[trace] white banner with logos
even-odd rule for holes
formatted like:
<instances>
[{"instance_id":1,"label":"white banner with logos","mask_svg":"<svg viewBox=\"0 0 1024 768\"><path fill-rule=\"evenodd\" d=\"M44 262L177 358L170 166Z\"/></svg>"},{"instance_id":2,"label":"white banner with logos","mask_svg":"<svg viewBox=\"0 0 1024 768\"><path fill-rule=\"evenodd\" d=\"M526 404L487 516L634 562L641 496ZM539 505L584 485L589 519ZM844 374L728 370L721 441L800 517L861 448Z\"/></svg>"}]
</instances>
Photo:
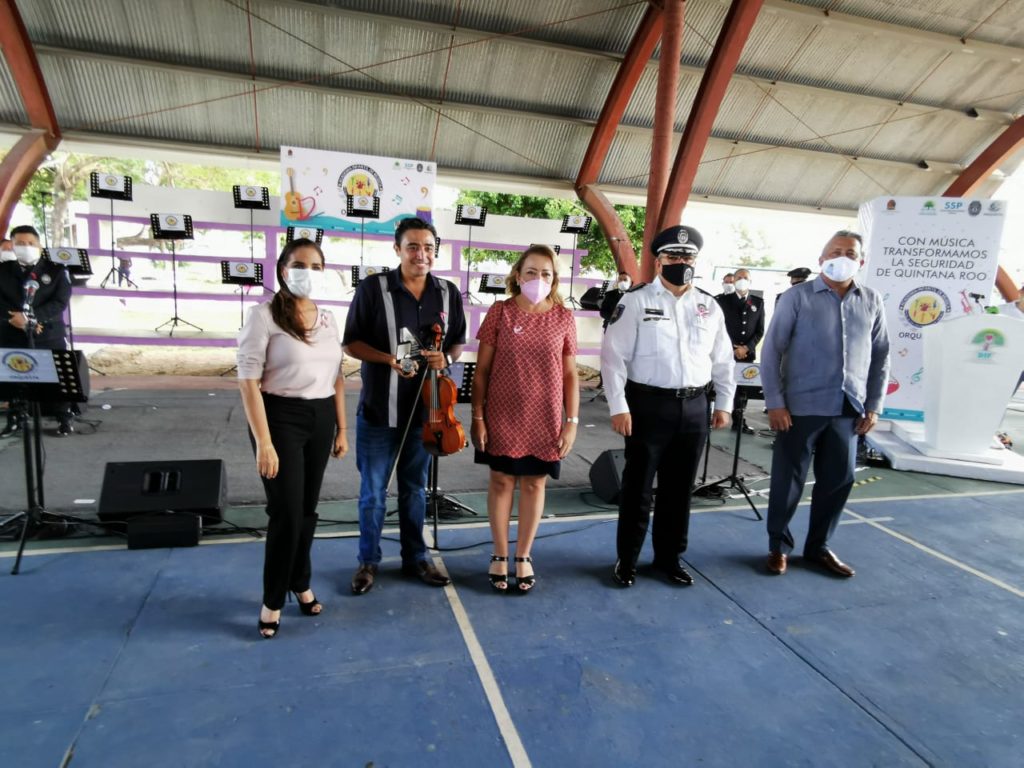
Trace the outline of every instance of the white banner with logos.
<instances>
[{"instance_id":1,"label":"white banner with logos","mask_svg":"<svg viewBox=\"0 0 1024 768\"><path fill-rule=\"evenodd\" d=\"M862 205L858 214L868 259L862 274L864 282L880 292L884 297L890 342L891 368L883 418L917 421L924 421L924 379L922 329L950 319L982 312L992 290L997 271L999 248L1008 205L1003 201L985 199L929 197L881 197Z\"/></svg>"},{"instance_id":2,"label":"white banner with logos","mask_svg":"<svg viewBox=\"0 0 1024 768\"><path fill-rule=\"evenodd\" d=\"M281 226L303 226L335 231L358 232L363 224L367 233L393 234L399 219L415 216L431 222L433 209L432 197L436 181L437 165L432 162L391 158L281 146ZM378 211L378 219L347 215L349 195L355 210Z\"/></svg>"}]
</instances>

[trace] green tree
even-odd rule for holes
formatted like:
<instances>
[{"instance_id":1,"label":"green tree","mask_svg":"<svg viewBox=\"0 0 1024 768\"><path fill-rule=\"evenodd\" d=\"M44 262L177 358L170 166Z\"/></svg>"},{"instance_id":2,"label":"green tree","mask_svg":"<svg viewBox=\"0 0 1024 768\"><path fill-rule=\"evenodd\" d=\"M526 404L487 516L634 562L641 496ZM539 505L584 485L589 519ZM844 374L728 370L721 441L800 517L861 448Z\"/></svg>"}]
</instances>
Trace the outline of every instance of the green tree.
<instances>
[{"instance_id":1,"label":"green tree","mask_svg":"<svg viewBox=\"0 0 1024 768\"><path fill-rule=\"evenodd\" d=\"M775 261L773 250L763 230L759 229L752 232L744 222L731 224L734 241L735 256L734 263L739 266L752 267L771 267Z\"/></svg>"},{"instance_id":2,"label":"green tree","mask_svg":"<svg viewBox=\"0 0 1024 768\"><path fill-rule=\"evenodd\" d=\"M582 208L577 201L567 199L485 192L473 190L460 190L457 204L477 204L487 207L489 214L560 220L564 215L580 213ZM604 274L615 274L618 270L613 254L603 231L595 220L587 234L579 236L577 247L588 252L581 260L582 269L593 269ZM642 244L646 210L641 206L620 205L615 207L633 243ZM520 252L512 251L496 257L512 263L519 257ZM475 249L469 255L471 262L480 260L481 253ZM495 251L482 252L489 258L495 258Z\"/></svg>"}]
</instances>

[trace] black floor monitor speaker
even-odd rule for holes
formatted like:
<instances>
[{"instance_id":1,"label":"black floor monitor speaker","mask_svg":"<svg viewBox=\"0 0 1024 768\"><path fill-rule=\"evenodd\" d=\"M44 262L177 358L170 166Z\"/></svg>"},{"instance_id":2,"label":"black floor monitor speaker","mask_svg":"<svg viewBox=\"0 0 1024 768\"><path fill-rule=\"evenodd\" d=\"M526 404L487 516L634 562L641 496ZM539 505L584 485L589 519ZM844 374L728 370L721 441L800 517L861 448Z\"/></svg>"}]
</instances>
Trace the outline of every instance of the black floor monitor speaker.
<instances>
[{"instance_id":1,"label":"black floor monitor speaker","mask_svg":"<svg viewBox=\"0 0 1024 768\"><path fill-rule=\"evenodd\" d=\"M217 459L201 460L112 462L106 465L98 512L99 519L106 522L123 521L140 514L170 512L199 514L204 524L214 524L221 521L227 493L226 470L223 460Z\"/></svg>"},{"instance_id":2,"label":"black floor monitor speaker","mask_svg":"<svg viewBox=\"0 0 1024 768\"><path fill-rule=\"evenodd\" d=\"M129 549L160 548L198 546L201 534L201 515L191 512L180 513L170 512L168 513L144 514L131 516L127 519L126 528L127 545Z\"/></svg>"},{"instance_id":3,"label":"black floor monitor speaker","mask_svg":"<svg viewBox=\"0 0 1024 768\"><path fill-rule=\"evenodd\" d=\"M620 449L605 450L592 464L589 475L594 493L604 502L610 504L618 504L621 487L621 479L625 464L624 457L624 450Z\"/></svg>"}]
</instances>

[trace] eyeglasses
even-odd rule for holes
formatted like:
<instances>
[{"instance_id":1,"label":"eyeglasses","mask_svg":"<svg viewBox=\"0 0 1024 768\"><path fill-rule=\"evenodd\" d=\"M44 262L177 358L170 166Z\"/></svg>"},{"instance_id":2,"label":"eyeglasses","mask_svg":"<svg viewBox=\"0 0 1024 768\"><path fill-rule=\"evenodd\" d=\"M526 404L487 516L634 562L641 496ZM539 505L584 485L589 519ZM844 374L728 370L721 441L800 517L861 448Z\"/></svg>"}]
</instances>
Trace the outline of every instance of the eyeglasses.
<instances>
[{"instance_id":1,"label":"eyeglasses","mask_svg":"<svg viewBox=\"0 0 1024 768\"><path fill-rule=\"evenodd\" d=\"M662 258L671 263L688 262L693 262L696 258L696 254L687 252L677 251L662 251L658 256Z\"/></svg>"}]
</instances>

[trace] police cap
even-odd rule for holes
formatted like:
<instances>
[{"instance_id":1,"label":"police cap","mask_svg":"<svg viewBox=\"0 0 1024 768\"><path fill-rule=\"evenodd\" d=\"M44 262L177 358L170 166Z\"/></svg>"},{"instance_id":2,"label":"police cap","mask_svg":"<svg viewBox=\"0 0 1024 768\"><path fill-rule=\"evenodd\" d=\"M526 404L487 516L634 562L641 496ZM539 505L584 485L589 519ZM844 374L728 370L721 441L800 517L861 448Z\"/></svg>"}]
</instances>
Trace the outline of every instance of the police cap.
<instances>
[{"instance_id":1,"label":"police cap","mask_svg":"<svg viewBox=\"0 0 1024 768\"><path fill-rule=\"evenodd\" d=\"M703 238L695 228L680 225L667 228L658 234L651 243L651 251L656 256L665 251L680 251L693 254L698 254L703 245Z\"/></svg>"},{"instance_id":2,"label":"police cap","mask_svg":"<svg viewBox=\"0 0 1024 768\"><path fill-rule=\"evenodd\" d=\"M800 267L789 271L787 274L788 277L796 279L806 279L811 275L811 270L806 267Z\"/></svg>"}]
</instances>

